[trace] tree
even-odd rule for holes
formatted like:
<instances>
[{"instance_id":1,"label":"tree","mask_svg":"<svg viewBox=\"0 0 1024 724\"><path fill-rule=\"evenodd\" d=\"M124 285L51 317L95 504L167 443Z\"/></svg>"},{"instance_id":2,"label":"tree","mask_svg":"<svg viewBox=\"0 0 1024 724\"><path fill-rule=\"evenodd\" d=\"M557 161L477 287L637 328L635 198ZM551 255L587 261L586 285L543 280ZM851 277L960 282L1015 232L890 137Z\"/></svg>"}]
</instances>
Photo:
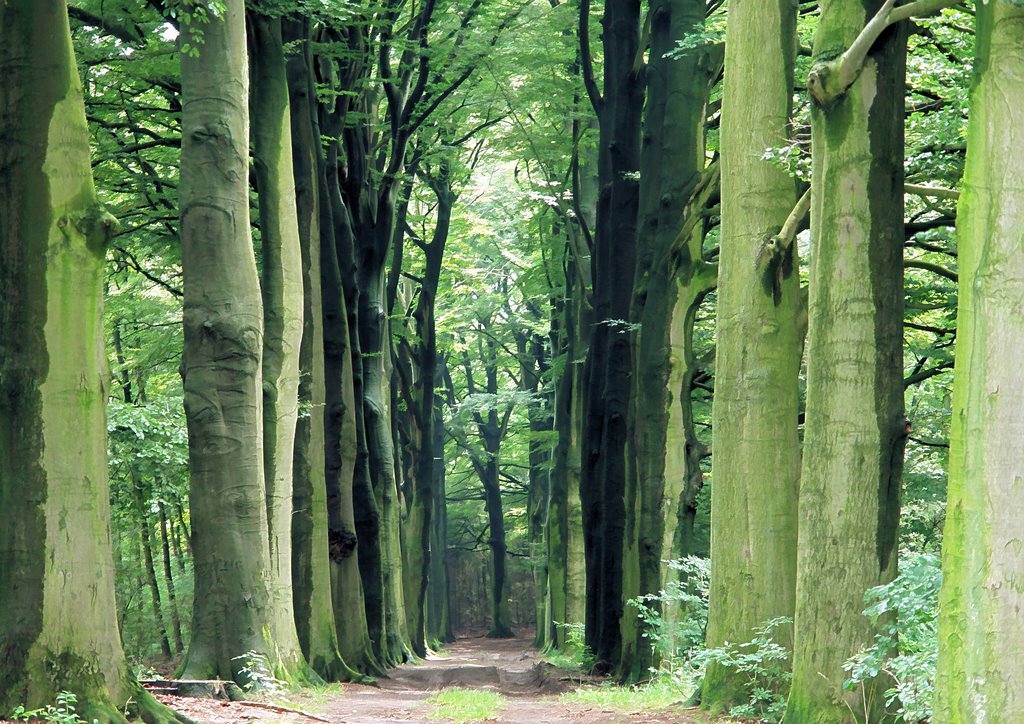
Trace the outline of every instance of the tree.
<instances>
[{"instance_id":1,"label":"tree","mask_svg":"<svg viewBox=\"0 0 1024 724\"><path fill-rule=\"evenodd\" d=\"M296 428L299 414L300 354L304 317L302 263L293 165L291 119L280 17L269 16L250 10L247 19L250 42L251 104L251 130L258 197L262 266L261 288L264 325L262 357L263 433L263 468L265 481L270 567L267 572L275 623L276 647L292 659L301 649L295 624L292 567L293 483ZM338 660L323 661L320 667L337 677Z\"/></svg>"},{"instance_id":2,"label":"tree","mask_svg":"<svg viewBox=\"0 0 1024 724\"><path fill-rule=\"evenodd\" d=\"M626 482L626 581L623 598L656 595L665 584L663 559L689 555L691 550L673 550L679 518L678 511L694 498L703 481L700 464L704 451L693 430L691 383L698 367L692 353L693 321L698 307L715 284L715 268L704 261L704 216L709 196L716 189L717 167L706 174L704 132L707 97L721 67L721 54L714 49L693 49L678 57L669 56L677 40L702 29L707 5L702 1L653 1L649 13L651 53L646 68L647 96L643 122L636 267L630 321L636 326L632 402L629 424L634 465ZM619 679L630 681L647 677L654 662L653 650L634 610L630 610L622 621L623 647ZM669 444L670 429L682 431L682 444ZM652 599L645 599L648 608L660 608ZM682 532L681 540L689 541L689 531Z\"/></svg>"},{"instance_id":3,"label":"tree","mask_svg":"<svg viewBox=\"0 0 1024 724\"><path fill-rule=\"evenodd\" d=\"M288 41L301 43L286 63L287 71L303 286L303 331L300 352L299 404L306 414L300 414L296 432L293 537L295 567L293 571L297 626L304 653L314 670L328 679L354 677L350 667L363 674L380 670L372 655L366 623L363 594L355 551L355 525L352 507L352 485L355 450L342 451L344 441L354 448L355 426L351 370L331 379L331 394L349 399L348 415L342 418L345 439L340 429L332 439L333 446L329 456L326 449L325 407L328 396L325 360L325 307L323 299L322 242L332 243L331 228L322 228L323 218L330 218L316 109L310 43L310 20L291 19L286 26ZM338 324L330 333L348 340L347 327ZM341 299L340 292L329 304Z\"/></svg>"},{"instance_id":4,"label":"tree","mask_svg":"<svg viewBox=\"0 0 1024 724\"><path fill-rule=\"evenodd\" d=\"M0 4L0 136L6 140L0 151L0 340L0 556L6 580L0 591L0 712L9 713L16 705L47 706L61 690L75 693L80 714L104 723L126 721L125 709L155 723L176 720L131 678L116 625L105 444L105 363L102 344L102 285L105 250L116 223L98 202L92 179L83 92L71 43L66 4L61 0L19 0Z\"/></svg>"},{"instance_id":5,"label":"tree","mask_svg":"<svg viewBox=\"0 0 1024 724\"><path fill-rule=\"evenodd\" d=\"M731 4L729 11L721 134L722 223L718 289L711 544L712 565L707 640L709 648L750 639L756 627L773 618L793 616L796 579L797 517L800 463L800 445L797 426L799 402L798 380L803 343L799 320L803 310L794 240L797 225L787 222L796 200L796 183L776 162L765 158L765 150L782 145L788 136L796 43L796 3ZM702 701L712 712L723 712L747 700L745 676L734 669L711 665L703 682Z\"/></svg>"},{"instance_id":6,"label":"tree","mask_svg":"<svg viewBox=\"0 0 1024 724\"><path fill-rule=\"evenodd\" d=\"M975 76L971 98L966 170L957 218L960 284L949 474L949 495L943 552L943 585L940 596L938 668L934 722L990 722L1019 720L1024 714L1024 694L1012 683L1024 676L1024 643L1019 624L1022 585L1020 481L1024 475L1024 460L1018 440L1024 411L1017 347L1022 331L1020 301L1024 292L1020 242L1024 228L1021 206L1020 170L1024 165L1020 139L1024 126L1012 108L1024 98L1024 11L1017 2L978 3Z\"/></svg>"},{"instance_id":7,"label":"tree","mask_svg":"<svg viewBox=\"0 0 1024 724\"><path fill-rule=\"evenodd\" d=\"M269 590L270 553L262 437L262 369L263 317L259 283L249 229L248 178L248 82L243 0L228 0L221 5L210 2L195 3L182 30L182 130L180 217L184 279L184 349L182 372L189 437L192 533L196 585L193 614L193 634L182 670L187 678L228 678L244 683L245 656L249 651L266 656L275 675L290 679L306 667L294 636L285 633L295 622L282 619Z\"/></svg>"},{"instance_id":8,"label":"tree","mask_svg":"<svg viewBox=\"0 0 1024 724\"><path fill-rule=\"evenodd\" d=\"M638 0L613 0L606 5L603 20L604 68L603 97L595 82L589 40L589 1L580 2L580 41L585 83L600 124L598 163L599 193L592 260L593 298L593 331L587 360L581 488L586 566L586 639L597 657L599 669L610 670L617 666L621 650L620 624L623 613L623 550L626 522L626 450L631 393L632 337L628 324L636 258L641 117L643 90L639 75L640 33L640 4Z\"/></svg>"},{"instance_id":9,"label":"tree","mask_svg":"<svg viewBox=\"0 0 1024 724\"><path fill-rule=\"evenodd\" d=\"M876 719L883 703L875 682L866 682L867 691L844 691L844 661L873 640L872 622L862 615L864 591L895 577L903 450L908 430L904 415L902 361L903 275L903 146L906 31L905 8L892 11L893 1L824 2L814 42L814 56L807 84L812 103L811 251L806 415L800 489L793 678L786 719L804 722L847 722L852 707L859 717Z\"/></svg>"}]
</instances>

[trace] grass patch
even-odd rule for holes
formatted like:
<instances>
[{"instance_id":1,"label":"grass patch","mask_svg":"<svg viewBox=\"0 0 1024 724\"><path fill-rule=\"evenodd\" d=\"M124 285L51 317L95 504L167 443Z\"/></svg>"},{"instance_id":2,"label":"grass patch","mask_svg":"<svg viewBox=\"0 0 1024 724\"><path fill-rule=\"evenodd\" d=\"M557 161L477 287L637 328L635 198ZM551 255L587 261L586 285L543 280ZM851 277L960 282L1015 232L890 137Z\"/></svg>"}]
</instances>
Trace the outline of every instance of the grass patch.
<instances>
[{"instance_id":1,"label":"grass patch","mask_svg":"<svg viewBox=\"0 0 1024 724\"><path fill-rule=\"evenodd\" d=\"M668 680L660 679L640 686L624 687L609 683L591 687L586 687L560 695L560 701L567 703L578 703L630 713L663 709L682 704L686 698L686 692Z\"/></svg>"},{"instance_id":2,"label":"grass patch","mask_svg":"<svg viewBox=\"0 0 1024 724\"><path fill-rule=\"evenodd\" d=\"M467 724L495 719L507 704L507 700L498 693L488 691L456 688L441 691L426 700L433 707L428 716L431 720L442 720L451 721L457 724Z\"/></svg>"}]
</instances>

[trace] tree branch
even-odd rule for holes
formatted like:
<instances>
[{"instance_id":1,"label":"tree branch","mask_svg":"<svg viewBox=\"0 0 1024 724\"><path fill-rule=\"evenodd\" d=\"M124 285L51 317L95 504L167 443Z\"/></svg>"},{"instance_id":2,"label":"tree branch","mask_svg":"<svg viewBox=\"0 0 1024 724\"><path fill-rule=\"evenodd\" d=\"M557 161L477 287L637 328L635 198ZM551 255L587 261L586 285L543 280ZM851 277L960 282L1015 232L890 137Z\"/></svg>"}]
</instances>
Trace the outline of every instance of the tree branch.
<instances>
[{"instance_id":1,"label":"tree branch","mask_svg":"<svg viewBox=\"0 0 1024 724\"><path fill-rule=\"evenodd\" d=\"M865 26L854 42L838 59L815 63L808 76L807 87L812 97L821 105L826 105L842 96L860 75L868 54L880 35L891 25L907 19L935 13L944 8L960 4L961 0L916 0L906 5L895 8L895 0L887 0Z\"/></svg>"},{"instance_id":2,"label":"tree branch","mask_svg":"<svg viewBox=\"0 0 1024 724\"><path fill-rule=\"evenodd\" d=\"M603 100L595 79L590 43L589 21L590 7L590 0L580 0L578 31L582 75L585 87L595 112L600 115Z\"/></svg>"},{"instance_id":3,"label":"tree branch","mask_svg":"<svg viewBox=\"0 0 1024 724\"><path fill-rule=\"evenodd\" d=\"M958 282L958 274L940 265L920 260L904 260L904 268L913 268L928 271L948 279L954 282Z\"/></svg>"}]
</instances>

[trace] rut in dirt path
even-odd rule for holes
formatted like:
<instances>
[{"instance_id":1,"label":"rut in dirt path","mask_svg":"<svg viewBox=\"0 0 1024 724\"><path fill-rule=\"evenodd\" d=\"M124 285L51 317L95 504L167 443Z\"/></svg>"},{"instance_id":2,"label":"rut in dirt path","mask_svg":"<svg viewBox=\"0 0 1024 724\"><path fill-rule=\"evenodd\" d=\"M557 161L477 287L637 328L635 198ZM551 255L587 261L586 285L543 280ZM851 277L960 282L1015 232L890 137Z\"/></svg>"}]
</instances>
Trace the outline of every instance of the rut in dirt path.
<instances>
[{"instance_id":1,"label":"rut in dirt path","mask_svg":"<svg viewBox=\"0 0 1024 724\"><path fill-rule=\"evenodd\" d=\"M637 722L693 722L685 716L661 712L629 715L588 705L561 702L556 695L579 687L580 679L543 662L535 649L529 648L529 639L502 639L470 638L457 641L440 654L419 663L399 666L375 687L350 684L344 686L344 694L319 710L319 714L333 722L352 724L368 724L382 722L431 722L432 706L425 701L437 691L453 687L495 691L510 701L498 716L490 721L537 724L583 722L602 724Z\"/></svg>"}]
</instances>

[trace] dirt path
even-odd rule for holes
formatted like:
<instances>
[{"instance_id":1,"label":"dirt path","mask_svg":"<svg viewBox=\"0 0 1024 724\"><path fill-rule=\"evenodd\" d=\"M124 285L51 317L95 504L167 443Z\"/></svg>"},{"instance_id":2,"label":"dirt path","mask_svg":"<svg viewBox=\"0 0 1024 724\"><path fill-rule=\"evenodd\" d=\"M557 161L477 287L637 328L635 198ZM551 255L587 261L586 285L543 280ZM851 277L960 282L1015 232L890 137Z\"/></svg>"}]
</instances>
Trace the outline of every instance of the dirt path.
<instances>
[{"instance_id":1,"label":"dirt path","mask_svg":"<svg viewBox=\"0 0 1024 724\"><path fill-rule=\"evenodd\" d=\"M382 722L429 722L433 707L425 700L441 689L455 687L495 691L508 699L508 704L494 721L527 724L582 722L594 723L657 722L697 722L681 713L669 712L646 712L631 715L582 704L560 702L557 695L579 686L567 674L544 663L524 639L499 640L471 638L460 640L446 649L444 653L417 664L400 666L376 687L349 684L344 686L344 695L317 707L317 714L332 722L363 724Z\"/></svg>"},{"instance_id":2,"label":"dirt path","mask_svg":"<svg viewBox=\"0 0 1024 724\"><path fill-rule=\"evenodd\" d=\"M439 722L430 716L437 710L427 699L439 691L451 688L486 690L500 694L506 702L500 713L487 721L514 724L597 724L666 723L707 724L710 720L697 713L677 709L628 713L593 705L561 701L558 695L591 684L543 662L526 638L503 640L464 637L443 652L417 664L403 665L393 670L375 686L346 684L328 689L329 694L308 692L294 698L294 703L312 717L280 710L265 704L157 695L161 701L203 724L238 724L242 722L287 722L291 724L325 722L332 724L375 724L389 722Z\"/></svg>"}]
</instances>

